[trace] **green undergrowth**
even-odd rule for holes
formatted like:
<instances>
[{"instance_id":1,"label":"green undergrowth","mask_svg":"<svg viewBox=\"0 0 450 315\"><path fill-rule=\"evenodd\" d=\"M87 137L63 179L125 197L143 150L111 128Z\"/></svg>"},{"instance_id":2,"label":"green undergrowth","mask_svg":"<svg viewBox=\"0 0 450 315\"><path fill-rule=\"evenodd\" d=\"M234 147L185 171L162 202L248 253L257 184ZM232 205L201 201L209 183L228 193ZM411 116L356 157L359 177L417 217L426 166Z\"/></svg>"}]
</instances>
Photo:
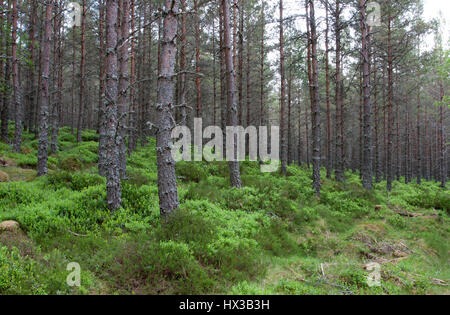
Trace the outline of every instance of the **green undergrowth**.
<instances>
[{"instance_id":1,"label":"green undergrowth","mask_svg":"<svg viewBox=\"0 0 450 315\"><path fill-rule=\"evenodd\" d=\"M326 179L324 171L321 197L316 197L312 188L311 171L307 167L288 166L288 176L261 173L257 162L241 162L243 189L230 188L227 162L181 162L177 164L180 210L166 223L159 219L155 142L152 138L147 146L141 147L128 159L127 178L122 181L122 208L112 213L108 211L105 201L105 179L97 174L98 135L93 131L83 131L83 142L78 144L70 129L64 127L59 134L59 151L49 158L49 176L35 178L37 140L29 133L24 134L24 149L22 153L13 153L8 145L0 144L0 157L9 163L2 170L9 175L9 182L0 183L0 221L15 220L20 223L24 235L0 233L0 294L296 294L430 294L449 293L446 285L450 276L448 251L450 194L434 182L426 182L422 185L395 183L391 194L385 194L385 182L377 183L372 193L363 189L357 174L347 173L344 184ZM78 262L81 268L81 287L69 287L66 283L68 262ZM370 272L363 267L373 261L380 263L381 286L369 287L366 280Z\"/></svg>"}]
</instances>

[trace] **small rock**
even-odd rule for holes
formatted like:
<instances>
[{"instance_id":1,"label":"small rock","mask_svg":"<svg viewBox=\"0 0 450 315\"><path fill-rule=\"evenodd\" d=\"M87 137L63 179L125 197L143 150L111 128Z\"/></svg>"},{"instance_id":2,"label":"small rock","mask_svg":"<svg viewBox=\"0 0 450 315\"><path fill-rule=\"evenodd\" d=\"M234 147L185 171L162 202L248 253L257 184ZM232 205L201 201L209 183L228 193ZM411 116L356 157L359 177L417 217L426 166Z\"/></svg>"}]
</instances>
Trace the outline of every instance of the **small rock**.
<instances>
[{"instance_id":1,"label":"small rock","mask_svg":"<svg viewBox=\"0 0 450 315\"><path fill-rule=\"evenodd\" d=\"M19 223L15 221L9 220L10 221L6 221L0 222L0 232L6 231L9 232L14 232L19 231L20 227L20 225Z\"/></svg>"}]
</instances>

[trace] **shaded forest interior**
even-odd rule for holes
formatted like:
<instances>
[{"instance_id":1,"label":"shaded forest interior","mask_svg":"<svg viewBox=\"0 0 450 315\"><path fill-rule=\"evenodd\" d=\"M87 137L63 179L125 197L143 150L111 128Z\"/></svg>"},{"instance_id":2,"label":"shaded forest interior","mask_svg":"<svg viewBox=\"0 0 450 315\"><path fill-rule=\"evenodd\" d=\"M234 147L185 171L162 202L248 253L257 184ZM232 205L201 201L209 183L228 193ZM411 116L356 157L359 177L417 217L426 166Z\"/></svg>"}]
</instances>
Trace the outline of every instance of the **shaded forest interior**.
<instances>
[{"instance_id":1,"label":"shaded forest interior","mask_svg":"<svg viewBox=\"0 0 450 315\"><path fill-rule=\"evenodd\" d=\"M449 278L448 259L448 216L450 197L446 184L449 171L448 148L450 61L444 18L425 21L422 0L381 1L355 0L79 0L0 0L0 220L16 220L23 230L19 240L0 232L0 261L13 273L12 261L24 270L34 260L39 271L24 275L34 281L57 278L63 254L69 257L68 244L75 241L73 258L88 260L81 293L198 293L211 292L243 294L404 293L441 293ZM261 174L258 166L266 161L176 162L172 155L172 129L185 125L192 131L195 117L203 119L203 126L233 127L280 126L280 169L274 174ZM311 284L317 275L311 266L340 254L356 265L370 260L389 265L385 288L368 288L358 277L365 275L339 266L319 288ZM0 293L75 293L70 289L46 282L38 290L22 282L16 289L4 279L0 283ZM52 275L41 269L42 251L50 253L57 270ZM98 248L97 254L88 259L81 247ZM285 280L275 277L277 267L288 273ZM107 260L106 252L116 253L120 263ZM263 274L271 284L264 287L258 282ZM101 272L95 268L99 263L112 266ZM150 260L153 267L149 272L141 260ZM404 263L408 274L401 273L397 263ZM178 259L162 261L165 254ZM114 281L105 281L106 274L113 275ZM124 265L140 269L119 270ZM23 252L33 252L25 259Z\"/></svg>"}]
</instances>

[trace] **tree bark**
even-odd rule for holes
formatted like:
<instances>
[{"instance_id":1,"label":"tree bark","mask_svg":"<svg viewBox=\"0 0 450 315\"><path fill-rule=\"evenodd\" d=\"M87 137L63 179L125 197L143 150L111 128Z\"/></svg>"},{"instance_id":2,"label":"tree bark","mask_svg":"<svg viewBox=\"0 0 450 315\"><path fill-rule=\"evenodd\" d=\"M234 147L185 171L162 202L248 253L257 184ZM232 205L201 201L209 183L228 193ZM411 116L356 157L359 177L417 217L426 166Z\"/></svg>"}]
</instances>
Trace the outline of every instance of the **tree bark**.
<instances>
[{"instance_id":1,"label":"tree bark","mask_svg":"<svg viewBox=\"0 0 450 315\"><path fill-rule=\"evenodd\" d=\"M156 106L158 126L157 135L157 146L158 184L160 211L162 217L166 219L176 211L179 205L175 171L175 164L171 152L171 130L175 127L171 111L173 104L174 89L175 85L173 81L176 55L176 43L178 23L177 18L178 13L179 1L175 0L165 0L162 41L161 45L159 74L158 81L158 103Z\"/></svg>"},{"instance_id":2,"label":"tree bark","mask_svg":"<svg viewBox=\"0 0 450 315\"><path fill-rule=\"evenodd\" d=\"M194 0L194 7L195 13L194 17L195 29L195 62L196 76L195 80L196 90L196 117L201 118L202 116L201 92L200 69L200 27L198 7L198 0Z\"/></svg>"},{"instance_id":3,"label":"tree bark","mask_svg":"<svg viewBox=\"0 0 450 315\"><path fill-rule=\"evenodd\" d=\"M81 142L82 138L81 134L83 127L84 112L85 104L85 64L86 56L85 39L86 17L86 0L82 0L82 5L81 30L81 50L80 73L80 79L79 102L79 109L77 127L77 142Z\"/></svg>"},{"instance_id":4,"label":"tree bark","mask_svg":"<svg viewBox=\"0 0 450 315\"><path fill-rule=\"evenodd\" d=\"M312 131L313 153L312 157L313 161L313 186L317 195L320 195L321 183L320 173L321 159L321 145L320 124L321 126L320 117L319 94L317 51L317 39L315 15L314 0L309 0L309 13L311 48L311 59L312 81L309 82L312 87L312 101L311 105Z\"/></svg>"},{"instance_id":5,"label":"tree bark","mask_svg":"<svg viewBox=\"0 0 450 315\"><path fill-rule=\"evenodd\" d=\"M46 6L45 24L44 45L42 48L42 63L41 84L42 90L40 95L41 99L40 104L40 128L39 133L38 156L38 160L37 171L39 177L48 173L48 142L49 128L48 124L49 116L49 101L50 97L49 92L49 83L50 61L51 40L52 12L53 3L49 2Z\"/></svg>"},{"instance_id":6,"label":"tree bark","mask_svg":"<svg viewBox=\"0 0 450 315\"><path fill-rule=\"evenodd\" d=\"M227 84L227 108L228 126L236 127L238 118L237 116L235 82L234 68L232 52L231 53L232 45L230 11L230 0L221 0L224 34L224 39L223 46L225 57L226 78ZM242 187L240 174L239 163L236 158L236 161L229 161L230 179L231 186L238 188ZM233 142L235 154L237 152L237 137L235 137Z\"/></svg>"},{"instance_id":7,"label":"tree bark","mask_svg":"<svg viewBox=\"0 0 450 315\"><path fill-rule=\"evenodd\" d=\"M17 0L13 0L12 3L13 7L12 10L12 70L13 92L13 101L15 109L15 126L14 147L13 145L14 152L20 153L21 151L22 140L23 110L20 87L19 78L19 62L17 56L17 40L18 18L18 13Z\"/></svg>"},{"instance_id":8,"label":"tree bark","mask_svg":"<svg viewBox=\"0 0 450 315\"><path fill-rule=\"evenodd\" d=\"M387 171L387 191L390 192L392 191L393 174L392 156L393 148L392 136L393 138L393 114L392 110L393 92L393 63L391 31L391 27L392 19L389 13L388 20L388 39L387 37L388 45L388 52L387 56L388 62L388 115L388 123L387 148L387 161L386 165Z\"/></svg>"},{"instance_id":9,"label":"tree bark","mask_svg":"<svg viewBox=\"0 0 450 315\"><path fill-rule=\"evenodd\" d=\"M285 79L285 67L284 44L284 39L283 16L283 1L281 0L279 1L280 19L279 25L280 31L280 38L279 42L280 46L280 68L281 86L280 90L281 94L280 99L280 131L281 153L281 171L282 175L287 175L287 160L288 158L286 132L286 108L285 100L286 96Z\"/></svg>"},{"instance_id":10,"label":"tree bark","mask_svg":"<svg viewBox=\"0 0 450 315\"><path fill-rule=\"evenodd\" d=\"M362 42L361 53L362 57L363 89L363 103L364 109L363 111L364 117L363 121L364 125L363 135L364 139L363 150L362 181L364 189L372 190L373 185L372 150L372 106L370 98L370 93L371 89L370 82L370 67L369 44L369 34L370 30L366 20L366 8L367 0L360 0L359 4L360 8L361 28L361 36Z\"/></svg>"},{"instance_id":11,"label":"tree bark","mask_svg":"<svg viewBox=\"0 0 450 315\"><path fill-rule=\"evenodd\" d=\"M1 114L1 121L2 119L1 128L1 138L4 143L9 143L8 131L9 125L9 116L10 98L10 94L7 89L3 94L3 106ZM5 63L4 77L4 81L7 86L10 86L11 68L11 60L12 59L8 58ZM4 40L4 47L5 55L10 56L11 51L8 47L8 36L5 34L3 34ZM12 16L11 9L12 2L8 0L8 11L7 22L10 24L12 20Z\"/></svg>"},{"instance_id":12,"label":"tree bark","mask_svg":"<svg viewBox=\"0 0 450 315\"><path fill-rule=\"evenodd\" d=\"M118 109L119 113L118 130L119 152L119 159L120 175L122 179L126 178L126 171L127 151L126 146L127 124L126 125L129 108L128 104L129 72L129 47L128 43L130 7L129 0L119 0L119 11L121 16L120 21L120 25L119 52L118 50L119 58L119 84Z\"/></svg>"},{"instance_id":13,"label":"tree bark","mask_svg":"<svg viewBox=\"0 0 450 315\"><path fill-rule=\"evenodd\" d=\"M329 56L329 16L328 1L325 2L326 18L325 43L325 61L326 83L326 93L327 115L327 160L326 164L327 172L327 178L331 180L332 172L332 147L331 128L332 130L331 121L331 110L330 93Z\"/></svg>"},{"instance_id":14,"label":"tree bark","mask_svg":"<svg viewBox=\"0 0 450 315\"><path fill-rule=\"evenodd\" d=\"M103 123L106 131L105 147L106 155L105 167L106 171L107 187L107 200L108 208L112 211L117 210L121 205L121 191L119 165L119 142L117 138L118 128L118 82L119 78L118 63L118 39L117 35L118 15L118 0L108 0L106 3L106 23L107 27L106 50L106 82L105 105L105 111Z\"/></svg>"}]
</instances>

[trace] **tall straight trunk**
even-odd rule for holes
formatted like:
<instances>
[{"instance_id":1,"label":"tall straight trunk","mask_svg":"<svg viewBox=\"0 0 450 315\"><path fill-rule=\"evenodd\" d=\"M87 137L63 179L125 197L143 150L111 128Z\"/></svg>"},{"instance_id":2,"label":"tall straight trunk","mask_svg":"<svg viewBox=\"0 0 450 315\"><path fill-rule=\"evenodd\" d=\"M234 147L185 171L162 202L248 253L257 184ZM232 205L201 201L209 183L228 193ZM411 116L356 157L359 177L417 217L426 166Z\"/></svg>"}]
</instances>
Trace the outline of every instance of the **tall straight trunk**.
<instances>
[{"instance_id":1,"label":"tall straight trunk","mask_svg":"<svg viewBox=\"0 0 450 315\"><path fill-rule=\"evenodd\" d=\"M232 56L235 81L236 83L236 74L237 74L236 70L238 67L238 56L237 52L238 46L238 13L237 15L238 7L238 1L240 0L229 0L233 2L232 9L233 7L233 16L232 20L233 26L232 43L233 45ZM231 21L231 16L230 19Z\"/></svg>"},{"instance_id":2,"label":"tall straight trunk","mask_svg":"<svg viewBox=\"0 0 450 315\"><path fill-rule=\"evenodd\" d=\"M393 159L393 138L393 111L392 107L393 97L393 59L392 48L391 27L392 19L389 13L388 20L388 39L387 37L388 52L387 56L388 60L388 114L388 128L387 143L387 161L386 165L387 169L387 188L388 192L392 192L393 172L393 167L392 163Z\"/></svg>"},{"instance_id":3,"label":"tall straight trunk","mask_svg":"<svg viewBox=\"0 0 450 315\"><path fill-rule=\"evenodd\" d=\"M156 107L158 124L159 124L156 138L157 142L158 187L159 197L160 211L162 218L167 218L177 210L179 205L175 171L175 164L171 152L171 132L174 127L171 109L173 102L174 89L175 85L173 80L176 55L176 42L178 23L177 19L179 3L179 0L165 0L165 14L163 22L163 33L160 56L160 63L158 81L158 101Z\"/></svg>"},{"instance_id":4,"label":"tall straight trunk","mask_svg":"<svg viewBox=\"0 0 450 315\"><path fill-rule=\"evenodd\" d=\"M417 88L417 112L416 133L416 151L417 171L417 184L421 186L422 174L422 164L421 131L421 96L420 75L418 75L418 82L419 86Z\"/></svg>"},{"instance_id":5,"label":"tall straight trunk","mask_svg":"<svg viewBox=\"0 0 450 315\"><path fill-rule=\"evenodd\" d=\"M126 178L126 171L127 151L126 146L127 124L128 108L129 68L129 47L128 43L129 29L129 23L130 9L129 0L119 0L119 11L121 15L120 22L119 52L118 50L119 58L119 80L118 111L119 115L118 128L119 154L119 160L120 174L121 178Z\"/></svg>"},{"instance_id":6,"label":"tall straight trunk","mask_svg":"<svg viewBox=\"0 0 450 315\"><path fill-rule=\"evenodd\" d=\"M54 129L53 133L54 141L52 142L56 143L56 150L58 147L58 140L59 128L63 121L63 112L62 108L63 92L63 54L64 50L62 45L63 45L62 31L63 25L63 19L61 15L58 21L58 41L57 50L58 56L57 60L58 66L58 78L57 89L56 110L57 118L54 124ZM58 8L60 13L63 8L63 0L60 0Z\"/></svg>"},{"instance_id":7,"label":"tall straight trunk","mask_svg":"<svg viewBox=\"0 0 450 315\"><path fill-rule=\"evenodd\" d=\"M233 58L231 49L232 43L230 13L230 0L221 0L224 34L223 48L225 55L225 61L227 88L227 116L228 126L236 127L238 118L237 115L235 85L235 80ZM229 161L230 179L231 186L238 188L242 187L241 181L239 163L236 158L235 161ZM233 140L234 151L237 155L237 137L235 136Z\"/></svg>"},{"instance_id":8,"label":"tall straight trunk","mask_svg":"<svg viewBox=\"0 0 450 315\"><path fill-rule=\"evenodd\" d=\"M259 112L260 116L259 122L261 127L264 123L264 105L265 107L264 100L264 96L265 74L265 69L264 65L265 57L265 6L265 0L261 0L261 32L260 55L260 108Z\"/></svg>"},{"instance_id":9,"label":"tall straight trunk","mask_svg":"<svg viewBox=\"0 0 450 315\"><path fill-rule=\"evenodd\" d=\"M150 24L150 29L144 31L144 39L148 38L148 50L146 50L147 45L144 45L143 64L146 66L142 68L147 70L150 74L148 83L143 85L144 89L143 93L141 94L142 100L141 104L142 108L142 115L143 117L141 126L142 130L141 143L143 146L147 144L147 137L150 136L150 132L149 123L152 119L151 114L152 116L150 105L152 102L152 95L149 91L153 91L154 87L153 70L153 60L152 56L153 52L153 38L151 30L151 21ZM158 57L157 68L159 71L160 57L161 22L158 22L158 46L157 53ZM150 21L152 18L153 7L150 4L148 11L148 13L145 9L145 20ZM145 73L143 76L146 77Z\"/></svg>"},{"instance_id":10,"label":"tall straight trunk","mask_svg":"<svg viewBox=\"0 0 450 315\"><path fill-rule=\"evenodd\" d=\"M144 82L141 80L146 72L144 69L146 50L146 45L144 40L142 40L146 38L146 29L143 31L138 31L138 42L137 51L142 52L137 55L137 82L136 87L138 95L137 96L137 124L136 128L137 136L141 141L141 145L144 146L146 140L143 134L144 128L143 98L144 86ZM142 6L137 10L139 11L137 19L138 23L137 30L141 30L143 24L146 24L146 13L145 15L146 8Z\"/></svg>"},{"instance_id":11,"label":"tall straight trunk","mask_svg":"<svg viewBox=\"0 0 450 315\"><path fill-rule=\"evenodd\" d=\"M49 2L46 6L45 23L44 45L42 48L42 74L41 72L42 79L41 84L42 90L40 94L41 99L40 104L40 124L38 150L38 158L37 171L39 177L48 173L48 142L49 128L48 124L49 116L49 99L50 101L49 89L50 56L51 44L51 33L52 13L53 3Z\"/></svg>"},{"instance_id":12,"label":"tall straight trunk","mask_svg":"<svg viewBox=\"0 0 450 315\"><path fill-rule=\"evenodd\" d=\"M136 120L136 92L135 88L136 78L136 55L135 38L131 39L130 64L130 72L131 70L130 82L131 86L129 102L130 102L129 119L128 145L128 154L130 155L137 147L137 143ZM130 0L130 7L131 23L130 25L133 38L136 31L135 26L135 0Z\"/></svg>"},{"instance_id":13,"label":"tall straight trunk","mask_svg":"<svg viewBox=\"0 0 450 315\"><path fill-rule=\"evenodd\" d=\"M239 82L238 91L239 94L238 99L238 123L241 127L243 124L243 68L244 48L243 43L244 21L243 0L239 0L239 27L238 60L238 84Z\"/></svg>"},{"instance_id":14,"label":"tall straight trunk","mask_svg":"<svg viewBox=\"0 0 450 315\"><path fill-rule=\"evenodd\" d=\"M373 58L374 70L373 69L374 77L374 102L375 124L375 178L375 182L378 183L382 180L381 166L380 159L380 144L379 133L380 127L379 122L380 118L379 116L378 95L378 85L377 68L376 57L374 54Z\"/></svg>"},{"instance_id":15,"label":"tall straight trunk","mask_svg":"<svg viewBox=\"0 0 450 315\"><path fill-rule=\"evenodd\" d=\"M446 159L446 150L447 144L445 136L445 128L444 124L445 110L444 106L448 105L444 103L444 94L445 96L444 88L444 84L442 79L440 79L439 84L440 97L439 102L440 100L439 107L439 135L440 133L439 140L439 178L441 183L441 187L444 188L446 187L446 180L447 176L446 167L447 160ZM440 54L440 63L443 64L442 48Z\"/></svg>"},{"instance_id":16,"label":"tall straight trunk","mask_svg":"<svg viewBox=\"0 0 450 315\"><path fill-rule=\"evenodd\" d=\"M293 78L292 73L292 58L290 58L290 65L288 73L288 86L287 107L287 144L287 162L289 165L292 163L293 159L292 155L293 153L292 134L291 127L291 117L292 95L292 82Z\"/></svg>"},{"instance_id":17,"label":"tall straight trunk","mask_svg":"<svg viewBox=\"0 0 450 315\"><path fill-rule=\"evenodd\" d=\"M86 0L82 0L82 5L81 30L81 50L80 73L80 79L79 102L79 109L77 125L77 142L81 142L82 139L81 134L83 127L83 122L85 107L85 84L86 80L85 75L85 62L86 56L85 39L86 17Z\"/></svg>"},{"instance_id":18,"label":"tall straight trunk","mask_svg":"<svg viewBox=\"0 0 450 315\"><path fill-rule=\"evenodd\" d=\"M286 96L285 83L285 67L284 44L284 38L283 15L283 1L281 0L279 1L280 19L280 23L279 27L280 35L279 39L280 49L280 74L281 80L280 113L280 125L281 159L281 172L283 175L287 175L287 160L288 158L286 132L286 108L285 100Z\"/></svg>"},{"instance_id":19,"label":"tall straight trunk","mask_svg":"<svg viewBox=\"0 0 450 315\"><path fill-rule=\"evenodd\" d=\"M302 128L301 130L302 124L301 116L302 112L302 108L301 95L302 88L299 84L298 93L298 141L298 148L297 159L298 165L301 165L302 163L303 143L302 138Z\"/></svg>"},{"instance_id":20,"label":"tall straight trunk","mask_svg":"<svg viewBox=\"0 0 450 315\"><path fill-rule=\"evenodd\" d=\"M35 116L34 119L35 119L36 131L35 137L38 138L40 119L39 114L40 116L40 108L42 85L42 76L40 75L42 72L42 49L41 49L44 45L44 32L40 30L39 35L39 52L38 73L37 88L36 92L37 96ZM42 21L41 29L42 28L44 28L45 15L46 13L45 6L39 6L41 7L40 12L41 17L40 21Z\"/></svg>"},{"instance_id":21,"label":"tall straight trunk","mask_svg":"<svg viewBox=\"0 0 450 315\"><path fill-rule=\"evenodd\" d=\"M2 114L5 108L7 103L5 101L6 89L1 89L0 92L0 119L2 120L2 124L4 123ZM6 56L5 50L6 46L4 42L5 38L4 33L4 28L0 26L0 54ZM4 75L4 58L0 58L0 82L2 82L2 84L6 85L7 80L6 82ZM5 22L4 20L3 13L0 17L1 26L2 24L3 26ZM1 7L4 7L4 3L3 0L0 0L0 3Z\"/></svg>"},{"instance_id":22,"label":"tall straight trunk","mask_svg":"<svg viewBox=\"0 0 450 315\"><path fill-rule=\"evenodd\" d=\"M217 57L216 42L215 22L215 18L213 16L212 23L212 45L213 65L213 125L216 126L217 112L217 82L216 75L217 77L216 70L216 61Z\"/></svg>"},{"instance_id":23,"label":"tall straight trunk","mask_svg":"<svg viewBox=\"0 0 450 315\"><path fill-rule=\"evenodd\" d=\"M50 123L51 127L50 144L50 153L55 154L57 150L57 135L55 138L54 131L56 110L57 76L57 52L58 38L57 40L58 32L57 30L58 26L58 16L57 1L59 0L54 0L54 4L55 8L53 11L53 33L52 42L53 46L52 53L52 60L50 64L51 66L51 78L50 99L49 103L50 107Z\"/></svg>"},{"instance_id":24,"label":"tall straight trunk","mask_svg":"<svg viewBox=\"0 0 450 315\"><path fill-rule=\"evenodd\" d=\"M106 70L107 66L106 59L106 54L105 25L105 20L106 0L102 0L100 4L100 8L99 12L100 16L99 26L100 40L100 54L101 58L100 65L100 76L99 99L99 110L98 117L99 121L98 125L99 135L99 147L98 151L99 155L98 166L99 174L105 177L107 173L106 164L107 159L106 144L107 138L105 126L107 125L103 123L105 118L106 102L105 103L106 89Z\"/></svg>"},{"instance_id":25,"label":"tall straight trunk","mask_svg":"<svg viewBox=\"0 0 450 315\"><path fill-rule=\"evenodd\" d=\"M310 157L310 137L309 124L311 120L310 119L308 107L307 103L305 101L305 120L306 132L305 136L306 148L306 160L308 168L310 168L310 162L311 164Z\"/></svg>"},{"instance_id":26,"label":"tall straight trunk","mask_svg":"<svg viewBox=\"0 0 450 315\"><path fill-rule=\"evenodd\" d=\"M395 133L396 139L396 146L395 144L396 150L396 164L395 162L396 167L395 172L396 180L400 182L401 170L401 155L400 134L400 118L399 114L400 102L396 101L396 111L395 115L396 123L396 135Z\"/></svg>"},{"instance_id":27,"label":"tall straight trunk","mask_svg":"<svg viewBox=\"0 0 450 315\"><path fill-rule=\"evenodd\" d=\"M63 81L64 77L63 70L63 60L64 54L63 39L62 35L63 31L63 18L61 15L58 21L58 81L57 104L57 111L58 119L56 127L57 128L55 132L57 138L58 137L59 129L60 124L63 124L63 111L62 107L63 95ZM62 12L64 3L63 0L60 0L59 7L59 11Z\"/></svg>"},{"instance_id":28,"label":"tall straight trunk","mask_svg":"<svg viewBox=\"0 0 450 315\"><path fill-rule=\"evenodd\" d=\"M359 139L358 153L359 155L358 160L357 167L359 171L360 177L362 180L363 158L364 151L363 146L364 146L363 131L364 126L363 119L363 101L364 103L363 94L363 83L362 62L362 56L360 56L359 80ZM355 165L354 168L356 168Z\"/></svg>"},{"instance_id":29,"label":"tall straight trunk","mask_svg":"<svg viewBox=\"0 0 450 315\"><path fill-rule=\"evenodd\" d=\"M106 44L106 79L105 108L104 119L102 122L106 131L106 139L105 143L106 159L105 164L106 168L107 190L107 202L108 208L112 211L117 210L121 205L121 188L119 166L119 147L117 139L118 125L118 82L119 78L118 63L118 38L117 34L118 16L118 0L108 0L106 3L106 25L107 29Z\"/></svg>"},{"instance_id":30,"label":"tall straight trunk","mask_svg":"<svg viewBox=\"0 0 450 315\"><path fill-rule=\"evenodd\" d=\"M223 133L223 156L226 152L226 136L225 132L227 124L227 113L226 90L226 83L225 60L225 52L223 48L224 46L224 30L223 17L222 19L223 13L223 8L220 2L219 9L219 26L220 40L219 44L220 50L219 48L220 54L220 96L221 118L221 126Z\"/></svg>"},{"instance_id":31,"label":"tall straight trunk","mask_svg":"<svg viewBox=\"0 0 450 315\"><path fill-rule=\"evenodd\" d=\"M180 32L180 42L181 40L180 47L179 55L180 69L180 98L181 108L180 106L181 120L180 125L184 125L186 122L187 113L186 115L186 105L187 107L186 100L186 13L187 15L186 8L186 0L181 0L181 11L182 9Z\"/></svg>"},{"instance_id":32,"label":"tall straight trunk","mask_svg":"<svg viewBox=\"0 0 450 315\"><path fill-rule=\"evenodd\" d=\"M384 179L387 179L387 110L386 89L386 65L383 61L383 75L382 86L383 108L383 173Z\"/></svg>"},{"instance_id":33,"label":"tall straight trunk","mask_svg":"<svg viewBox=\"0 0 450 315\"><path fill-rule=\"evenodd\" d=\"M102 103L105 86L105 42L104 29L105 9L105 5L103 0L99 0L99 20L98 24L99 28L98 30L99 34L99 48L98 52L100 57L99 66L99 96L98 113L97 120L98 118L97 126L97 130L101 138L101 129L102 113L104 110Z\"/></svg>"},{"instance_id":34,"label":"tall straight trunk","mask_svg":"<svg viewBox=\"0 0 450 315\"><path fill-rule=\"evenodd\" d=\"M249 27L247 24L247 41L246 45L247 55L247 67L246 71L247 75L246 88L246 104L247 114L246 119L247 117L246 125L247 127L251 125L252 114L251 105L251 63L250 65L251 59L250 34Z\"/></svg>"},{"instance_id":35,"label":"tall straight trunk","mask_svg":"<svg viewBox=\"0 0 450 315\"><path fill-rule=\"evenodd\" d=\"M15 126L14 145L13 147L14 151L19 153L21 152L22 138L23 112L19 79L19 61L17 55L17 39L18 19L18 15L17 0L13 0L12 3L13 7L12 16L12 71L13 93L13 100L15 111Z\"/></svg>"},{"instance_id":36,"label":"tall straight trunk","mask_svg":"<svg viewBox=\"0 0 450 315\"><path fill-rule=\"evenodd\" d=\"M75 84L76 66L75 68L76 62L76 46L75 48L76 42L76 26L75 23L72 29L72 49L73 47L72 56L72 74L71 101L71 105L72 113L71 122L72 134L75 135L75 116L76 112L75 105Z\"/></svg>"},{"instance_id":37,"label":"tall straight trunk","mask_svg":"<svg viewBox=\"0 0 450 315\"><path fill-rule=\"evenodd\" d=\"M55 11L53 32L54 48L53 58L54 62L53 67L53 88L54 90L52 94L52 125L51 148L51 153L54 154L58 151L58 138L60 119L61 102L62 98L62 93L61 89L62 79L60 81L60 74L62 58L62 52L61 43L62 43L61 32L62 22L61 13L62 15L61 8L62 10L61 3L56 3L56 0L55 3L56 10Z\"/></svg>"},{"instance_id":38,"label":"tall straight trunk","mask_svg":"<svg viewBox=\"0 0 450 315\"><path fill-rule=\"evenodd\" d=\"M309 0L309 11L310 19L309 17L311 37L311 57L312 79L310 83L312 87L312 95L311 112L313 153L312 151L313 167L313 186L317 195L320 195L321 183L320 173L321 159L321 142L320 127L321 129L319 98L318 60L317 49L317 45L318 39L316 31L314 0Z\"/></svg>"},{"instance_id":39,"label":"tall straight trunk","mask_svg":"<svg viewBox=\"0 0 450 315\"><path fill-rule=\"evenodd\" d=\"M436 113L437 115L435 116L433 128L433 158L432 160L433 162L431 169L433 170L433 177L435 181L439 181L440 180L439 175L439 141L440 143L439 135L440 137L439 128L439 119L437 116L440 114Z\"/></svg>"},{"instance_id":40,"label":"tall straight trunk","mask_svg":"<svg viewBox=\"0 0 450 315\"><path fill-rule=\"evenodd\" d=\"M194 0L194 7L195 13L194 17L195 31L195 62L196 76L195 80L196 90L196 117L201 118L202 116L201 92L200 69L200 27L198 7L198 0Z\"/></svg>"},{"instance_id":41,"label":"tall straight trunk","mask_svg":"<svg viewBox=\"0 0 450 315\"><path fill-rule=\"evenodd\" d=\"M362 181L364 189L372 189L373 185L372 151L372 106L370 98L371 87L370 84L370 78L369 33L370 30L366 20L366 8L367 0L360 0L361 35L362 43L361 53L362 57L363 87L364 106L363 111L364 117L363 122L364 126L363 135L364 139L363 150Z\"/></svg>"},{"instance_id":42,"label":"tall straight trunk","mask_svg":"<svg viewBox=\"0 0 450 315\"><path fill-rule=\"evenodd\" d=\"M425 109L425 118L424 116L425 124L425 138L424 136L425 144L425 167L424 176L427 181L431 180L431 150L429 132L429 122L428 111L428 107L425 103L424 105Z\"/></svg>"},{"instance_id":43,"label":"tall straight trunk","mask_svg":"<svg viewBox=\"0 0 450 315\"><path fill-rule=\"evenodd\" d=\"M410 174L410 132L410 128L409 130L410 124L410 115L409 110L410 109L406 108L406 113L405 134L404 136L405 140L405 148L403 157L404 163L403 162L404 169L405 183L407 184L411 181ZM408 104L410 100L407 100L406 104Z\"/></svg>"},{"instance_id":44,"label":"tall straight trunk","mask_svg":"<svg viewBox=\"0 0 450 315\"><path fill-rule=\"evenodd\" d=\"M325 3L326 15L326 20L325 43L325 61L326 83L326 93L327 115L327 161L326 165L327 171L327 178L331 180L332 170L332 147L331 128L332 130L331 121L331 111L330 92L329 57L329 19L328 14L329 16L328 2Z\"/></svg>"},{"instance_id":45,"label":"tall straight trunk","mask_svg":"<svg viewBox=\"0 0 450 315\"><path fill-rule=\"evenodd\" d=\"M29 22L29 34L30 46L29 44L30 59L32 63L28 70L27 95L27 105L26 124L28 127L30 132L34 132L34 125L33 127L34 119L35 103L36 95L35 97L36 87L35 81L36 75L35 71L37 63L36 56L35 30L36 26L36 22L37 8L36 1L30 1ZM2 69L3 69L3 65L0 65Z\"/></svg>"},{"instance_id":46,"label":"tall straight trunk","mask_svg":"<svg viewBox=\"0 0 450 315\"><path fill-rule=\"evenodd\" d=\"M9 121L10 94L7 89L3 94L3 106L1 114L1 121L2 119L1 128L1 138L3 142L8 143L9 141L8 131ZM11 59L9 58L5 61L4 80L5 84L8 86L10 85L11 67ZM7 34L2 33L3 37L2 37L4 48L5 55L10 56L11 51L8 44L8 38ZM8 2L8 9L7 22L10 26L12 20L12 16L11 9L12 1L10 0Z\"/></svg>"}]
</instances>

